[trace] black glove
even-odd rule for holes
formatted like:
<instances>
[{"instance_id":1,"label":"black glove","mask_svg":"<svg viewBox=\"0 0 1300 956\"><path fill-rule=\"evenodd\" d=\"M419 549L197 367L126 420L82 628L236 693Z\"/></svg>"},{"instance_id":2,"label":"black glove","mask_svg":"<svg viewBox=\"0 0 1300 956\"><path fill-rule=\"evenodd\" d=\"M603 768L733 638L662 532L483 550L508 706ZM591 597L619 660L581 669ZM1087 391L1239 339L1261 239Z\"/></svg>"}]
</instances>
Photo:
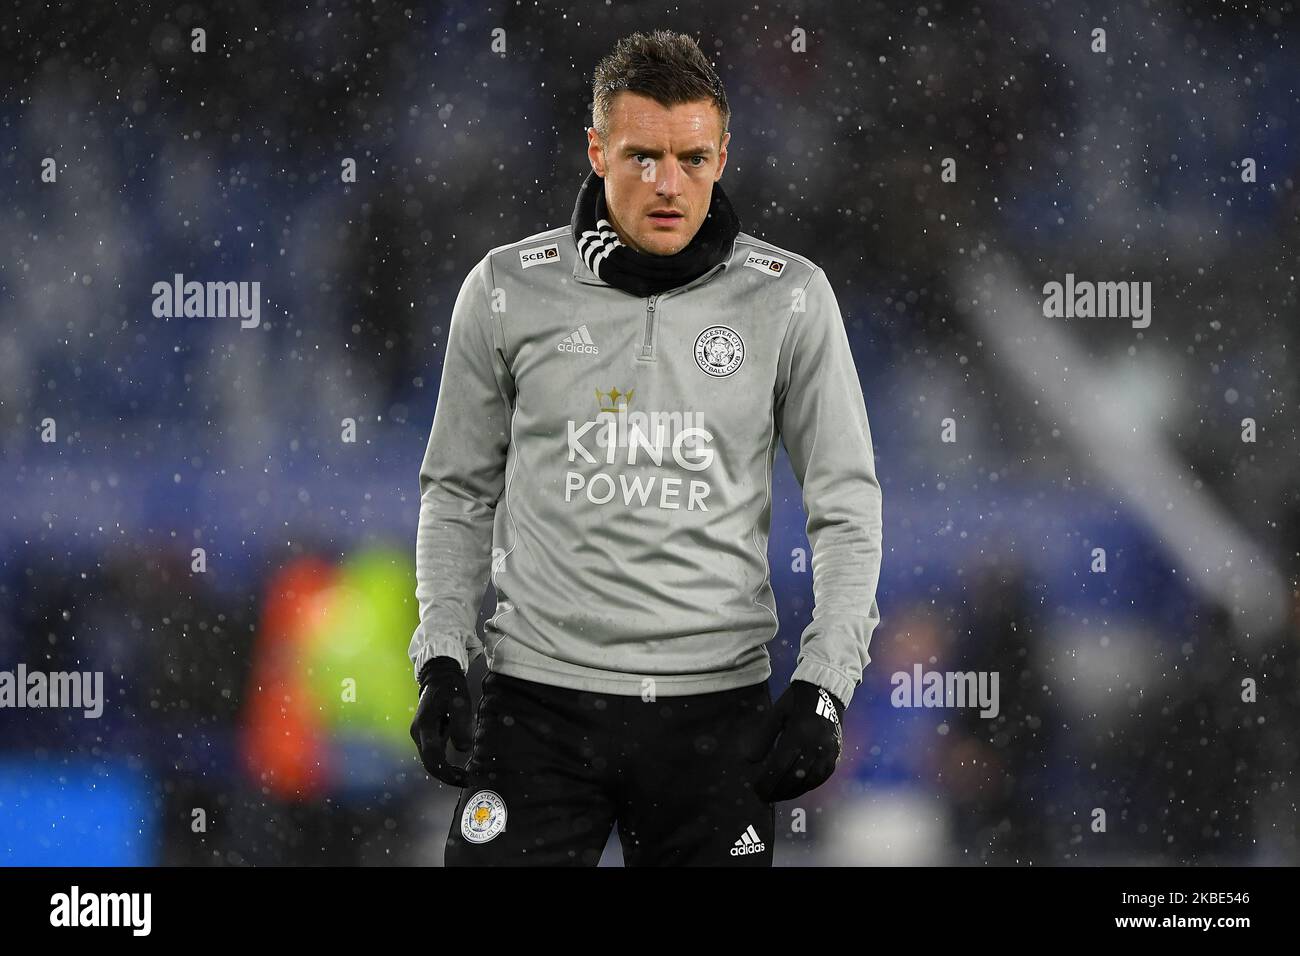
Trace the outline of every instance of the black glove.
<instances>
[{"instance_id":1,"label":"black glove","mask_svg":"<svg viewBox=\"0 0 1300 956\"><path fill-rule=\"evenodd\" d=\"M834 772L842 750L842 734L841 723L844 707L836 697L817 685L801 680L794 680L775 703L772 713L761 727L746 754L751 763L766 758L755 783L755 791L764 801L773 802L792 799L816 788L826 781Z\"/></svg>"},{"instance_id":2,"label":"black glove","mask_svg":"<svg viewBox=\"0 0 1300 956\"><path fill-rule=\"evenodd\" d=\"M470 696L464 672L456 659L444 656L433 658L422 667L419 674L420 699L410 731L425 769L435 778L454 787L463 788L466 784L466 769L447 762L446 745L449 733L452 742L459 751L470 750L473 734Z\"/></svg>"}]
</instances>

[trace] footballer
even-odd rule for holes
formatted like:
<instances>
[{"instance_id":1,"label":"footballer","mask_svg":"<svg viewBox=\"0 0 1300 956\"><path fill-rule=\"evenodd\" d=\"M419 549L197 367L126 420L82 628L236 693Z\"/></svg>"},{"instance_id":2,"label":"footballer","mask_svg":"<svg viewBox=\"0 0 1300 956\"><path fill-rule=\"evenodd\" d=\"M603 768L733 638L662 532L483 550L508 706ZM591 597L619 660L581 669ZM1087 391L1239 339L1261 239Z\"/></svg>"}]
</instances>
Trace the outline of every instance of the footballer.
<instances>
[{"instance_id":1,"label":"footballer","mask_svg":"<svg viewBox=\"0 0 1300 956\"><path fill-rule=\"evenodd\" d=\"M868 663L882 550L882 504L864 400L839 307L826 273L809 259L745 233L720 183L728 158L730 108L720 79L690 36L657 30L621 39L595 69L587 173L569 223L492 249L468 272L454 304L434 419L420 473L416 590L420 621L408 648L421 691L411 732L428 773L461 791L444 850L446 865L595 865L616 826L626 865L772 865L776 802L796 798L828 780L842 752L842 718ZM768 644L779 630L767 556L776 442L782 442L802 488L812 555L815 612L802 634L793 679L772 704ZM480 654L487 662L477 712L472 714L465 672ZM477 635L478 610L490 578L497 608ZM447 740L470 756L463 768L447 759Z\"/></svg>"}]
</instances>

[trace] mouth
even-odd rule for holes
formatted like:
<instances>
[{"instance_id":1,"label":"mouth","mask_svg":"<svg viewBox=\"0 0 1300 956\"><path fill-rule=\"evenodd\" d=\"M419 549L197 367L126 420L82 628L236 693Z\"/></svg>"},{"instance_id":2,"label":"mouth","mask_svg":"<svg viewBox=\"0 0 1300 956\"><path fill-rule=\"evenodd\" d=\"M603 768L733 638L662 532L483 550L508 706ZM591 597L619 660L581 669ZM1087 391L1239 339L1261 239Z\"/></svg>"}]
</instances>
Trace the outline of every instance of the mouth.
<instances>
[{"instance_id":1,"label":"mouth","mask_svg":"<svg viewBox=\"0 0 1300 956\"><path fill-rule=\"evenodd\" d=\"M684 222L685 217L683 213L673 210L656 210L647 215L656 225L671 226Z\"/></svg>"}]
</instances>

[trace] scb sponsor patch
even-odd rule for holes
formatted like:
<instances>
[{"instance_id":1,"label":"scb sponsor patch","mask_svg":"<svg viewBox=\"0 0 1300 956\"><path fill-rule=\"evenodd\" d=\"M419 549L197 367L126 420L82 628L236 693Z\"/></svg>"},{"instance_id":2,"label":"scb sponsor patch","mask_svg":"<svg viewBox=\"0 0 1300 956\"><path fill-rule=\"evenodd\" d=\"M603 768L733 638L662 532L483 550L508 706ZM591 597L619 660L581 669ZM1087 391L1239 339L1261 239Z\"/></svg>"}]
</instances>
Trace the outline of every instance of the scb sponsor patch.
<instances>
[{"instance_id":1,"label":"scb sponsor patch","mask_svg":"<svg viewBox=\"0 0 1300 956\"><path fill-rule=\"evenodd\" d=\"M503 799L493 791L481 790L472 795L466 803L461 822L462 836L471 843L482 844L491 840L504 830L506 823L506 809Z\"/></svg>"},{"instance_id":2,"label":"scb sponsor patch","mask_svg":"<svg viewBox=\"0 0 1300 956\"><path fill-rule=\"evenodd\" d=\"M558 243L554 243L544 246L519 251L522 267L526 269L538 264L542 264L559 260L559 252Z\"/></svg>"},{"instance_id":3,"label":"scb sponsor patch","mask_svg":"<svg viewBox=\"0 0 1300 956\"><path fill-rule=\"evenodd\" d=\"M787 260L771 255L751 252L743 265L753 268L769 276L778 276L782 274L787 264Z\"/></svg>"}]
</instances>

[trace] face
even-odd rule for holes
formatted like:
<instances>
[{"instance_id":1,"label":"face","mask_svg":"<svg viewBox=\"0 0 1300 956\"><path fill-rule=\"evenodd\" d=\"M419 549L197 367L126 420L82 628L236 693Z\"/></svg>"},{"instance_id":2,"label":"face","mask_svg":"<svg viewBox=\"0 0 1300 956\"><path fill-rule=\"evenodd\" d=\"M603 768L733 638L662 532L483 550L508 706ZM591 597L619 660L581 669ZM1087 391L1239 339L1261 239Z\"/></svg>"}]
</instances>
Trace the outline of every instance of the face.
<instances>
[{"instance_id":1,"label":"face","mask_svg":"<svg viewBox=\"0 0 1300 956\"><path fill-rule=\"evenodd\" d=\"M645 95L625 91L617 95L608 119L608 140L602 145L594 128L589 129L589 157L596 174L604 178L605 196L610 218L621 240L636 251L654 255L673 255L685 247L699 230L710 207L713 183L720 179L726 163L729 134L722 136L720 111L708 98L667 108Z\"/></svg>"}]
</instances>

